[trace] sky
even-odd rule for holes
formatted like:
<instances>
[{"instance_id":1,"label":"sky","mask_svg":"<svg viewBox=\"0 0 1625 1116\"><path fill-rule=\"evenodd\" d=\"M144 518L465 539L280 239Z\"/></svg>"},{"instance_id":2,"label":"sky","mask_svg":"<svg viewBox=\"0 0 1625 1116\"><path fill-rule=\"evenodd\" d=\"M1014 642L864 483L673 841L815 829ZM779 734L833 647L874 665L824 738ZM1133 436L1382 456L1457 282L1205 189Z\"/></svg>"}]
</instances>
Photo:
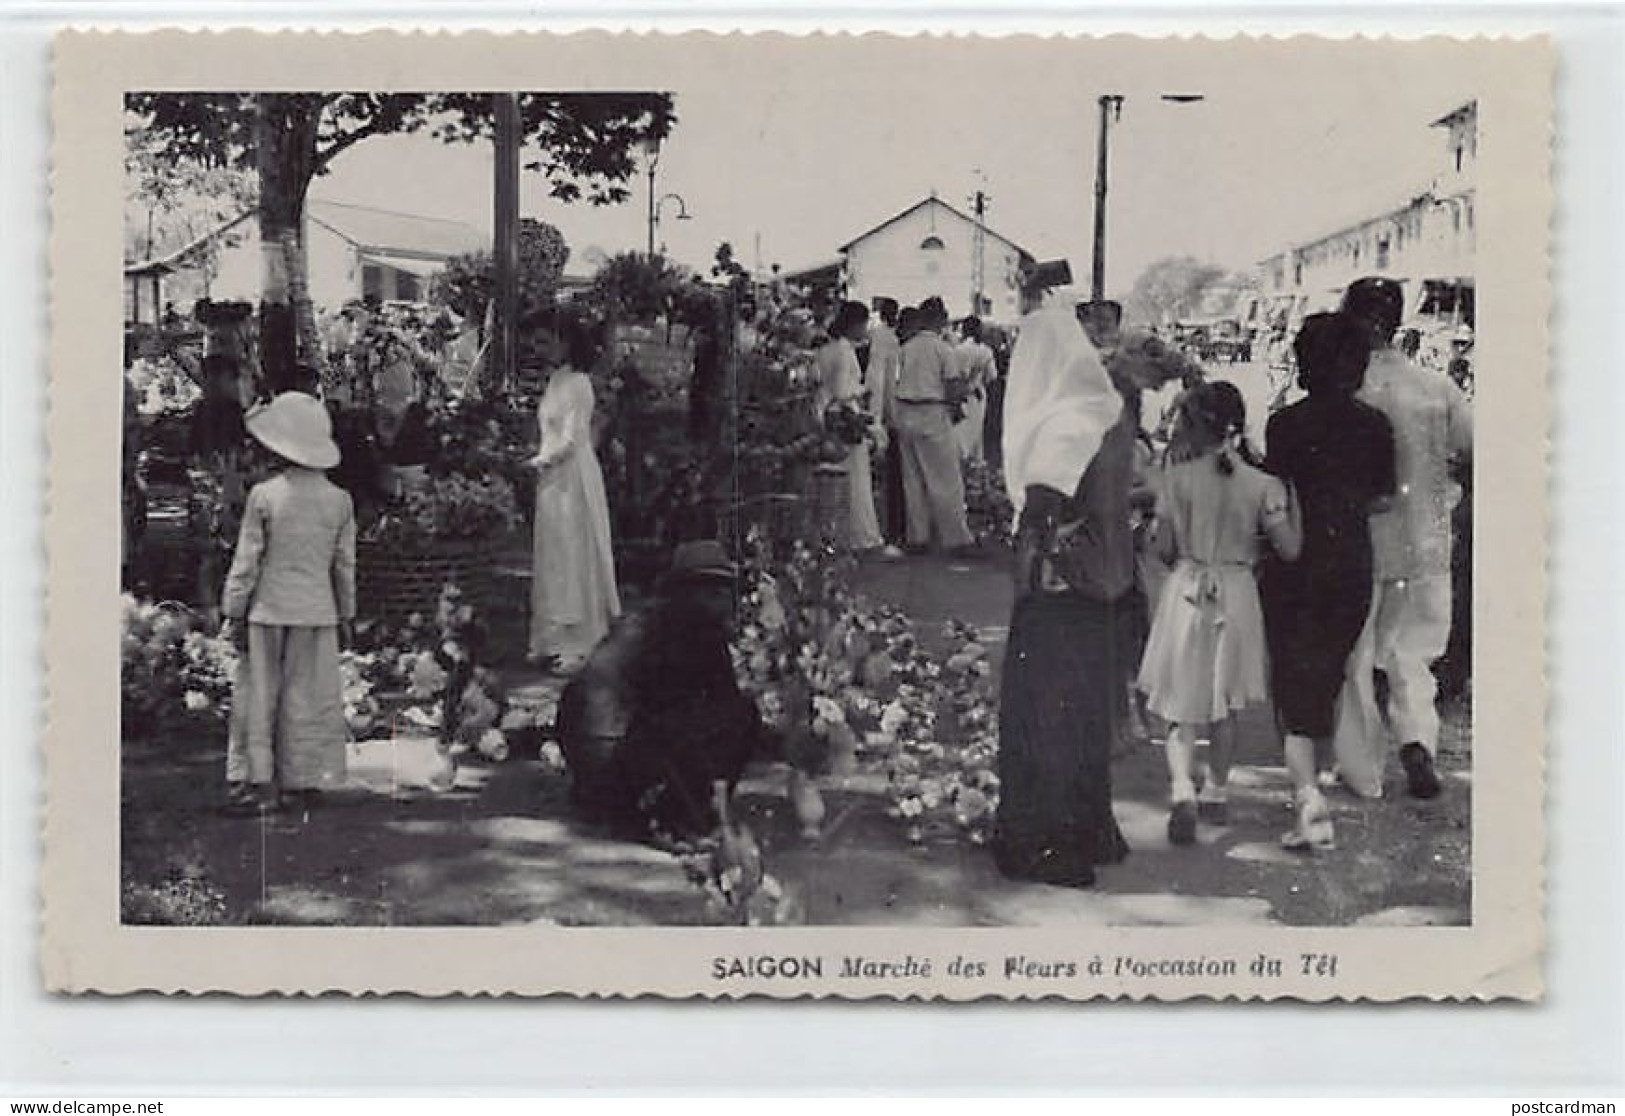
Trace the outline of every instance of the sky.
<instances>
[{"instance_id":1,"label":"sky","mask_svg":"<svg viewBox=\"0 0 1625 1116\"><path fill-rule=\"evenodd\" d=\"M925 65L887 66L884 54L827 55L733 52L723 64L689 67L658 85L674 94L678 122L660 156L656 191L679 193L693 219L676 222L677 203L667 201L660 233L670 256L697 269L707 267L719 241L731 241L741 262L794 268L834 258L839 246L933 192L963 209L979 184L989 194L988 225L1041 258L1067 257L1080 279L1088 274L1099 94L1119 91L1128 99L1111 133L1107 287L1120 295L1147 265L1167 255L1188 255L1243 270L1290 244L1390 206L1442 165L1445 136L1429 123L1477 95L1466 77L1411 64L1398 54L1320 57L1284 52L1266 64L1229 65L1218 51L1201 66L1046 66L1012 52L977 52L964 44ZM339 156L312 196L491 225L490 145L452 146L418 135L372 138ZM640 174L625 204L603 208L554 202L538 174L525 175L520 212L556 224L576 253L591 245L612 253L645 247L647 192ZM1161 102L1161 92L1203 94L1194 105Z\"/></svg>"}]
</instances>

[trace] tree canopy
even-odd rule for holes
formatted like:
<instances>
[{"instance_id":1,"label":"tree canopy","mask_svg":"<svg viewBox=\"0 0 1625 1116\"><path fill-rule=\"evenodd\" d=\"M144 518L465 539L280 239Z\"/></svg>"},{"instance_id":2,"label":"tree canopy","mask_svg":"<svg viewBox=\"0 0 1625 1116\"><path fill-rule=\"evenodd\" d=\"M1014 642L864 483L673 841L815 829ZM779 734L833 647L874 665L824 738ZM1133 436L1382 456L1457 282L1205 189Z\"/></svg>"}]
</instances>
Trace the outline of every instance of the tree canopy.
<instances>
[{"instance_id":1,"label":"tree canopy","mask_svg":"<svg viewBox=\"0 0 1625 1116\"><path fill-rule=\"evenodd\" d=\"M301 161L308 178L322 175L340 153L369 137L425 131L447 142L469 142L490 137L495 126L489 93L187 93L133 93L125 99L134 126L158 152L210 167L252 168L255 164L255 111L258 98L275 98L283 103L283 116L300 134ZM636 151L643 142L665 140L677 120L670 93L556 93L522 92L518 94L522 146L530 156L524 168L546 174L554 197L608 205L627 198L626 182L636 168Z\"/></svg>"},{"instance_id":2,"label":"tree canopy","mask_svg":"<svg viewBox=\"0 0 1625 1116\"><path fill-rule=\"evenodd\" d=\"M1225 269L1215 264L1202 262L1192 256L1163 258L1149 265L1136 280L1126 301L1125 316L1131 320L1151 325L1160 325L1196 310L1205 292L1227 276Z\"/></svg>"}]
</instances>

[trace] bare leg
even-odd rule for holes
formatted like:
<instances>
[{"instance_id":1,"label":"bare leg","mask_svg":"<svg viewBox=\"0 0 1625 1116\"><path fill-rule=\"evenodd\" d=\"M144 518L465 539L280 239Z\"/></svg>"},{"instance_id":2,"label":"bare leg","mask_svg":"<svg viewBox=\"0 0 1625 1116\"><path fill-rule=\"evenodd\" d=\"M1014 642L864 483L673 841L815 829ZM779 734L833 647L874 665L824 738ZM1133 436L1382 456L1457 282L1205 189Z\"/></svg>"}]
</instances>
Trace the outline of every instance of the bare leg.
<instances>
[{"instance_id":1,"label":"bare leg","mask_svg":"<svg viewBox=\"0 0 1625 1116\"><path fill-rule=\"evenodd\" d=\"M1330 813L1318 784L1316 765L1316 747L1314 739L1296 734L1287 734L1284 748L1286 764L1293 783L1296 823L1293 829L1283 836L1282 843L1289 848L1302 850L1333 847L1333 834Z\"/></svg>"},{"instance_id":2,"label":"bare leg","mask_svg":"<svg viewBox=\"0 0 1625 1116\"><path fill-rule=\"evenodd\" d=\"M1167 827L1170 843L1174 845L1189 845L1195 842L1197 815L1193 774L1195 751L1195 729L1191 724L1171 725L1165 748L1170 777L1170 793L1171 807Z\"/></svg>"},{"instance_id":3,"label":"bare leg","mask_svg":"<svg viewBox=\"0 0 1625 1116\"><path fill-rule=\"evenodd\" d=\"M1194 771L1196 744L1194 726L1181 724L1170 727L1165 749L1170 779L1170 798L1172 802L1190 801L1195 799Z\"/></svg>"},{"instance_id":4,"label":"bare leg","mask_svg":"<svg viewBox=\"0 0 1625 1116\"><path fill-rule=\"evenodd\" d=\"M1226 787L1235 752L1236 736L1236 723L1234 715L1212 725L1210 731L1209 772L1209 785L1222 794Z\"/></svg>"}]
</instances>

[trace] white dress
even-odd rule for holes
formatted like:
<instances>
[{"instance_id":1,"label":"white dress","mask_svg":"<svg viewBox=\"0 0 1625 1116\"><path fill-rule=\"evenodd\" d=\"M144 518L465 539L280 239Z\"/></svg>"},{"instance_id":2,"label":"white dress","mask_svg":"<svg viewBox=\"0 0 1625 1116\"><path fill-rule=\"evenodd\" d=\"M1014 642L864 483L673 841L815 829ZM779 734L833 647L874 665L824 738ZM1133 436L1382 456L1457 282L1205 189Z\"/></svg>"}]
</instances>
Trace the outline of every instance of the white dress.
<instances>
[{"instance_id":1,"label":"white dress","mask_svg":"<svg viewBox=\"0 0 1625 1116\"><path fill-rule=\"evenodd\" d=\"M960 366L960 373L969 392L964 405L964 418L954 426L955 439L963 459L970 461L982 461L984 454L984 431L987 407L987 391L995 372L993 351L984 343L978 341L965 343L957 349L955 354Z\"/></svg>"},{"instance_id":2,"label":"white dress","mask_svg":"<svg viewBox=\"0 0 1625 1116\"><path fill-rule=\"evenodd\" d=\"M829 342L816 354L820 385L815 399L821 413L834 401L847 401L867 412L873 427L876 398L873 392L866 403L862 398L866 389L863 371L851 342L843 338ZM857 551L873 550L883 545L874 498L869 441L850 448L844 462L849 491L849 518L847 545Z\"/></svg>"},{"instance_id":3,"label":"white dress","mask_svg":"<svg viewBox=\"0 0 1625 1116\"><path fill-rule=\"evenodd\" d=\"M539 657L555 655L571 660L586 656L607 632L612 619L620 614L607 502L602 473L592 445L593 388L589 376L565 367L553 372L538 407L541 438L535 512L530 652Z\"/></svg>"}]
</instances>

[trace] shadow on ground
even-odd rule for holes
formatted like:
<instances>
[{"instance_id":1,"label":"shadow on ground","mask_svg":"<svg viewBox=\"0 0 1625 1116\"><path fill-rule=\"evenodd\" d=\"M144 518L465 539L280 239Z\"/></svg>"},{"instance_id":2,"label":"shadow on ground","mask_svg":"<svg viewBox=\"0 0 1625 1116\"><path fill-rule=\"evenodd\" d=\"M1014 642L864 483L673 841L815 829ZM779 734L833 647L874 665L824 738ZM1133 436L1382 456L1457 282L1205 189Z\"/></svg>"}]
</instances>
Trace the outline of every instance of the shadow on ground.
<instances>
[{"instance_id":1,"label":"shadow on ground","mask_svg":"<svg viewBox=\"0 0 1625 1116\"><path fill-rule=\"evenodd\" d=\"M1377 802L1334 798L1339 849L1307 858L1281 851L1276 838L1288 824L1287 781L1267 718L1251 719L1233 785L1230 827L1200 829L1198 846L1176 850L1165 841L1165 779L1160 749L1145 745L1120 756L1113 768L1117 815L1133 851L1123 864L1103 869L1095 889L1077 890L1008 882L998 874L987 851L944 833L912 845L888 808L883 775L826 782L827 822L819 841L802 839L784 797L782 770L755 771L741 789L740 810L763 841L770 869L796 897L810 924L983 926L1056 924L1151 925L1283 924L1400 926L1465 923L1470 918L1470 724L1466 709L1448 711L1439 760L1447 792L1428 804L1404 797L1398 770L1389 770L1389 797ZM311 811L259 821L225 819L212 812L223 793L223 745L217 740L183 738L125 743L123 754L123 863L126 882L197 881L218 899L219 915L205 921L364 925L692 925L706 922L705 903L678 863L662 852L613 838L572 818L562 778L529 759L463 770L451 791L429 789L434 747L428 740L373 741L351 750L351 783ZM929 647L950 615L977 626L997 659L1009 608L1008 583L998 562L971 564L922 559L861 570L860 589L908 610Z\"/></svg>"}]
</instances>

